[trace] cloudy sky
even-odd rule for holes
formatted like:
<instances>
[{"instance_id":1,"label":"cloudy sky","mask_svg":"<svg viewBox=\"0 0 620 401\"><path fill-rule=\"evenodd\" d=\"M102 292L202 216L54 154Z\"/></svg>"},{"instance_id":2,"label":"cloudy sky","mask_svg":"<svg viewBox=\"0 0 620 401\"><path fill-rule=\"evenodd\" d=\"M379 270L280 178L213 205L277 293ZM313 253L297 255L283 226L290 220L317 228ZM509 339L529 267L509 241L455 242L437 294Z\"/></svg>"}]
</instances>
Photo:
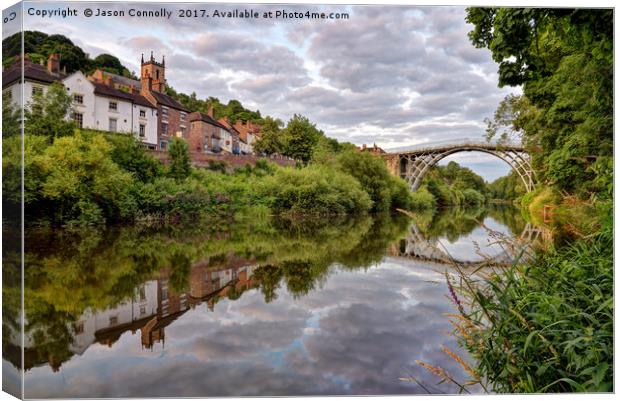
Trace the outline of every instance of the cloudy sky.
<instances>
[{"instance_id":1,"label":"cloudy sky","mask_svg":"<svg viewBox=\"0 0 620 401\"><path fill-rule=\"evenodd\" d=\"M451 334L452 328L444 314L454 312L454 308L447 296L447 286L439 265L406 259L388 258L367 271L332 268L328 279L307 295L296 297L290 294L282 282L272 303L266 304L259 290L248 290L236 301L220 300L211 313L204 304L191 309L165 328L165 344L157 343L151 350L141 347L140 332L126 332L112 346L94 343L83 353L64 363L59 372L53 372L47 364L28 370L25 379L26 397L160 397L249 396L426 393L414 383L399 381L400 377L414 376L434 392L453 394L459 390L450 384L437 385L439 379L414 362L419 359L446 369L462 384L468 377L456 362L440 350L443 345L465 357ZM3 367L12 373L15 369L5 363Z\"/></svg>"},{"instance_id":2,"label":"cloudy sky","mask_svg":"<svg viewBox=\"0 0 620 401\"><path fill-rule=\"evenodd\" d=\"M156 58L166 55L168 85L186 93L196 92L199 98L214 96L225 102L237 98L246 106L287 121L295 112L305 115L329 136L359 145L376 143L386 149L424 143L464 138L481 138L484 132L483 118L491 116L500 99L519 88L497 88L497 65L492 61L489 50L473 48L466 37L471 26L465 23L465 7L270 5L185 5L130 3L72 3L80 16L72 18L25 16L24 29L64 34L92 56L109 52L139 74L140 55L154 51ZM203 18L181 19L176 16L179 8L206 9L210 16L214 10L251 9L260 13L284 9L288 11L319 11L349 13L349 20L267 19L231 19ZM450 157L470 166L489 181L507 173L508 166L491 156L478 153L461 153ZM83 9L130 10L158 10L162 7L174 12L171 19L129 17L85 18ZM26 3L25 7L50 10L67 6L62 3Z\"/></svg>"}]
</instances>

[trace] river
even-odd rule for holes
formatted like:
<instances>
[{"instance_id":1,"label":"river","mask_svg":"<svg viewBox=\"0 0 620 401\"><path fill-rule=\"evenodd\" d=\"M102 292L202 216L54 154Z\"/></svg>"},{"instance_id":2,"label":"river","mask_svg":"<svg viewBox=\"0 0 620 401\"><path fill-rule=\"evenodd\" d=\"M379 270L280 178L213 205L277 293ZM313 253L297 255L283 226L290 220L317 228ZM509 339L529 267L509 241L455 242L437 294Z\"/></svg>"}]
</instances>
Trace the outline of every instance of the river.
<instances>
[{"instance_id":1,"label":"river","mask_svg":"<svg viewBox=\"0 0 620 401\"><path fill-rule=\"evenodd\" d=\"M447 370L459 383L469 379L459 364L442 351L443 345L466 360L470 360L451 335L452 328L444 314L454 312L443 273L450 270L449 257L474 266L485 256L505 260L504 249L495 243L497 235L520 236L529 229L516 208L495 207L487 209L453 210L411 218L401 216L330 220L329 224L288 221L247 221L232 225L222 222L181 227L72 230L28 229L26 237L25 306L25 394L26 398L229 396L422 394L458 393L458 387L451 383L438 384L439 378L417 363L416 359ZM19 317L17 256L4 244L3 369L5 388L16 390L19 380Z\"/></svg>"}]
</instances>

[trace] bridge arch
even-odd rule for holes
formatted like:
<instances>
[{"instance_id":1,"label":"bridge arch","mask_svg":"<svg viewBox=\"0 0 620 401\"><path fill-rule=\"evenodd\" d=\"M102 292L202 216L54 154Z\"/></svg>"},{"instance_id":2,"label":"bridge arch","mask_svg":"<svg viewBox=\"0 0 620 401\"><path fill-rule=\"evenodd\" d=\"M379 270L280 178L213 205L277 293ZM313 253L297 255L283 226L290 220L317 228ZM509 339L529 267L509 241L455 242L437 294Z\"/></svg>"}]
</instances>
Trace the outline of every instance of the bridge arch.
<instances>
[{"instance_id":1,"label":"bridge arch","mask_svg":"<svg viewBox=\"0 0 620 401\"><path fill-rule=\"evenodd\" d=\"M517 174L523 182L527 191L530 192L534 189L535 181L535 176L528 154L522 146L498 145L486 143L466 143L440 146L423 148L416 150L388 154L388 157L398 155L398 160L397 175L399 175L408 182L412 191L416 191L420 186L425 176L429 170L441 160L455 153L476 151L492 155L507 163Z\"/></svg>"}]
</instances>

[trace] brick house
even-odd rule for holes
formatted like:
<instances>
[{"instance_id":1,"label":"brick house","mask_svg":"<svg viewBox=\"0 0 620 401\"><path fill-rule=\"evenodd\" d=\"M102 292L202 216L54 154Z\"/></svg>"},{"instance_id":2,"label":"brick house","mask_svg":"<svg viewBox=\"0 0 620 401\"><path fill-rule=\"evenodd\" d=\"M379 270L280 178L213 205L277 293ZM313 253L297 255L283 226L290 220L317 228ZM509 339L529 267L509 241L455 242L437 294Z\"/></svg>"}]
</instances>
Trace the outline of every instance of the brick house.
<instances>
[{"instance_id":1,"label":"brick house","mask_svg":"<svg viewBox=\"0 0 620 401\"><path fill-rule=\"evenodd\" d=\"M187 139L190 151L194 152L217 153L221 152L221 141L224 136L227 128L214 119L212 115L206 114L199 112L195 112L188 115L190 127Z\"/></svg>"},{"instance_id":2,"label":"brick house","mask_svg":"<svg viewBox=\"0 0 620 401\"><path fill-rule=\"evenodd\" d=\"M165 93L166 84L165 73L165 59L162 57L161 63L155 61L152 52L150 58L146 63L143 56L141 62L141 88L140 93L154 105L156 106L158 119L158 149L162 150L166 150L170 141L174 137L187 137L188 117L189 110L180 103Z\"/></svg>"},{"instance_id":3,"label":"brick house","mask_svg":"<svg viewBox=\"0 0 620 401\"><path fill-rule=\"evenodd\" d=\"M253 144L255 140L259 137L260 133L260 125L250 122L242 122L241 120L237 120L234 125L234 127L239 133L240 150L242 154L253 154Z\"/></svg>"}]
</instances>

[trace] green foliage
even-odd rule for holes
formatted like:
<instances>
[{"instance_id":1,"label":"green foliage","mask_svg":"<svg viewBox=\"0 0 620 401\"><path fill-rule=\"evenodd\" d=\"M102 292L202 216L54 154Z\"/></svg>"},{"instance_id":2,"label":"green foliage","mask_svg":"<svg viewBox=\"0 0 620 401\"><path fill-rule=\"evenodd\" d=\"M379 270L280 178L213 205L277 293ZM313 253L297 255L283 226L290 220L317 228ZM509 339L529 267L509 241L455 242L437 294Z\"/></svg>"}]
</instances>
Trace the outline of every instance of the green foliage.
<instances>
[{"instance_id":1,"label":"green foliage","mask_svg":"<svg viewBox=\"0 0 620 401\"><path fill-rule=\"evenodd\" d=\"M21 115L20 110L14 106L11 100L6 92L3 92L2 97L2 137L5 138L13 136L17 136L21 134L21 123L20 125Z\"/></svg>"},{"instance_id":2,"label":"green foliage","mask_svg":"<svg viewBox=\"0 0 620 401\"><path fill-rule=\"evenodd\" d=\"M177 180L183 180L189 176L191 168L191 166L188 143L183 138L174 138L170 143L168 153L170 158L169 175Z\"/></svg>"},{"instance_id":3,"label":"green foliage","mask_svg":"<svg viewBox=\"0 0 620 401\"><path fill-rule=\"evenodd\" d=\"M405 182L398 178L391 176L383 160L376 156L368 152L346 151L336 157L336 164L340 170L356 178L367 193L372 201L372 211L379 212L397 208L409 209L413 205L410 192Z\"/></svg>"},{"instance_id":4,"label":"green foliage","mask_svg":"<svg viewBox=\"0 0 620 401\"><path fill-rule=\"evenodd\" d=\"M488 184L489 197L492 199L509 200L515 200L523 196L526 192L523 182L519 176L515 171L511 171L507 176L501 177Z\"/></svg>"},{"instance_id":5,"label":"green foliage","mask_svg":"<svg viewBox=\"0 0 620 401\"><path fill-rule=\"evenodd\" d=\"M306 164L311 160L315 147L323 133L317 129L315 125L310 122L307 118L296 114L289 121L283 132L285 142L284 149L284 155L300 161Z\"/></svg>"},{"instance_id":6,"label":"green foliage","mask_svg":"<svg viewBox=\"0 0 620 401\"><path fill-rule=\"evenodd\" d=\"M23 139L23 149L22 147L22 136L13 136L3 139L2 153L3 152L2 162L3 182L2 180L3 198L4 199L14 204L20 204L22 200L22 166L23 168L24 181L23 200L25 205L29 205L41 198L41 184L43 180L42 173L40 168L36 161L36 157L42 154L48 144L48 137L42 136L26 135ZM23 151L23 165L22 162L22 149Z\"/></svg>"},{"instance_id":7,"label":"green foliage","mask_svg":"<svg viewBox=\"0 0 620 401\"><path fill-rule=\"evenodd\" d=\"M412 196L411 210L419 211L432 210L436 208L436 198L428 191L427 187L423 186L416 191Z\"/></svg>"},{"instance_id":8,"label":"green foliage","mask_svg":"<svg viewBox=\"0 0 620 401\"><path fill-rule=\"evenodd\" d=\"M438 206L479 206L485 203L488 190L487 185L484 180L470 169L465 167L461 167L458 163L451 161L445 166L435 166L428 172L424 180L423 185L434 199L434 203Z\"/></svg>"},{"instance_id":9,"label":"green foliage","mask_svg":"<svg viewBox=\"0 0 620 401\"><path fill-rule=\"evenodd\" d=\"M55 82L48 87L46 93L42 94L38 93L32 96L32 100L29 105L25 108L24 113L25 118L24 131L25 135L40 135L50 137L50 142L54 138L72 135L76 126L73 121L67 119L72 109L72 98L66 91L62 84Z\"/></svg>"},{"instance_id":10,"label":"green foliage","mask_svg":"<svg viewBox=\"0 0 620 401\"><path fill-rule=\"evenodd\" d=\"M580 392L613 392L613 221L611 209L608 204L602 230L594 236L546 253L531 265L518 265L500 274L492 274L479 283L470 277L461 277L463 284L460 288L467 300L472 301L472 309L464 313L468 335L461 340L477 361L476 373L487 381L492 391L501 393Z\"/></svg>"},{"instance_id":11,"label":"green foliage","mask_svg":"<svg viewBox=\"0 0 620 401\"><path fill-rule=\"evenodd\" d=\"M161 163L145 152L142 144L138 139L131 135L123 134L107 134L106 139L113 145L111 155L112 161L124 170L133 173L135 178L139 181L144 182L150 182L163 173L163 168Z\"/></svg>"},{"instance_id":12,"label":"green foliage","mask_svg":"<svg viewBox=\"0 0 620 401\"><path fill-rule=\"evenodd\" d=\"M282 130L283 123L278 119L274 119L270 117L265 117L264 121L261 127L261 135L253 144L253 148L256 153L269 155L276 154L283 154L285 146Z\"/></svg>"},{"instance_id":13,"label":"green foliage","mask_svg":"<svg viewBox=\"0 0 620 401\"><path fill-rule=\"evenodd\" d=\"M91 73L97 68L113 73L132 78L136 77L114 56L107 54L102 54L91 60L86 53L78 46L65 36L57 34L53 35L49 35L38 31L24 31L8 37L3 40L3 67L9 67L21 53L21 41L23 36L24 54L29 55L33 63L46 62L50 54L56 53L61 55L61 59L60 63L62 68L66 68L67 73L70 74L79 70L87 74Z\"/></svg>"},{"instance_id":14,"label":"green foliage","mask_svg":"<svg viewBox=\"0 0 620 401\"><path fill-rule=\"evenodd\" d=\"M40 197L51 204L56 221L64 221L77 220L80 224L100 223L107 217L114 219L122 217L125 199L133 183L131 173L125 172L112 161L110 154L112 147L101 134L88 138L79 133L70 137L56 138L53 144L44 150L42 154L34 157L33 163L39 168L42 179L40 186Z\"/></svg>"},{"instance_id":15,"label":"green foliage","mask_svg":"<svg viewBox=\"0 0 620 401\"><path fill-rule=\"evenodd\" d=\"M312 165L303 169L281 168L272 176L267 176L259 191L259 195L268 200L269 206L277 213L284 213L292 215L301 214L330 215L339 214L351 214L364 213L370 210L373 202L356 179L349 175L328 167Z\"/></svg>"},{"instance_id":16,"label":"green foliage","mask_svg":"<svg viewBox=\"0 0 620 401\"><path fill-rule=\"evenodd\" d=\"M612 173L607 160L613 156L613 10L608 9L482 8L468 8L466 19L476 27L469 35L474 46L490 48L495 61L499 63L499 85L523 85L523 97L507 98L501 105L490 128L490 136L498 135L494 128L507 127L522 134L524 144L530 151L534 167L543 183L586 198L595 193L601 199L610 199L610 189L613 184Z\"/></svg>"}]
</instances>

